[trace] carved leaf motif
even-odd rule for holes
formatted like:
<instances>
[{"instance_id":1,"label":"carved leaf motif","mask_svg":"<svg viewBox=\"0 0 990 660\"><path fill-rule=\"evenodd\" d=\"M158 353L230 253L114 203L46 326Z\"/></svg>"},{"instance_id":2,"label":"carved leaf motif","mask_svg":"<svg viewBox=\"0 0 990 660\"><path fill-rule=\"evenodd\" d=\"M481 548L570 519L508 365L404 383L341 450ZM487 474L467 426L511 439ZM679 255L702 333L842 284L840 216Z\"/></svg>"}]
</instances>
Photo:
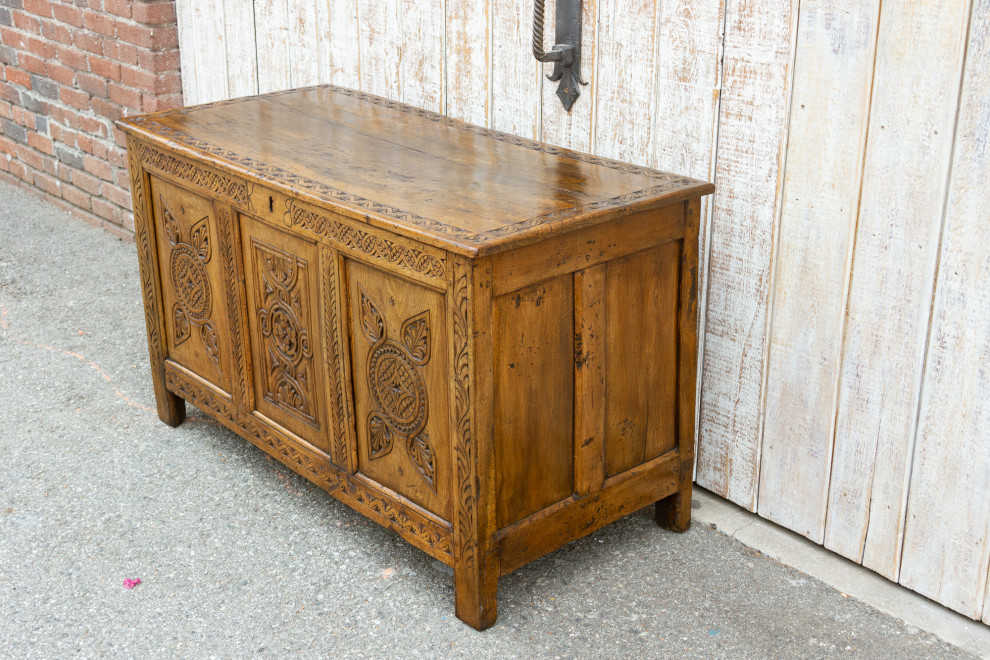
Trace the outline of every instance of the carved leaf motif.
<instances>
[{"instance_id":1,"label":"carved leaf motif","mask_svg":"<svg viewBox=\"0 0 990 660\"><path fill-rule=\"evenodd\" d=\"M191 233L191 243L204 264L209 262L211 254L211 247L208 228L208 217L204 217L192 226Z\"/></svg>"},{"instance_id":2,"label":"carved leaf motif","mask_svg":"<svg viewBox=\"0 0 990 660\"><path fill-rule=\"evenodd\" d=\"M205 348L209 356L214 363L219 367L219 347L217 334L214 326L212 322L208 321L201 328L202 337Z\"/></svg>"},{"instance_id":3,"label":"carved leaf motif","mask_svg":"<svg viewBox=\"0 0 990 660\"><path fill-rule=\"evenodd\" d=\"M183 309L179 304L174 304L173 309L174 343L176 347L189 338L191 331L189 322Z\"/></svg>"},{"instance_id":4,"label":"carved leaf motif","mask_svg":"<svg viewBox=\"0 0 990 660\"><path fill-rule=\"evenodd\" d=\"M160 202L162 207L164 228L165 235L171 247L175 247L181 240L180 228L178 223L171 211L165 202L164 198L160 196Z\"/></svg>"},{"instance_id":5,"label":"carved leaf motif","mask_svg":"<svg viewBox=\"0 0 990 660\"><path fill-rule=\"evenodd\" d=\"M435 456L426 433L422 433L409 439L407 450L412 461L417 470L432 489L436 492L435 477Z\"/></svg>"},{"instance_id":6,"label":"carved leaf motif","mask_svg":"<svg viewBox=\"0 0 990 660\"><path fill-rule=\"evenodd\" d=\"M430 360L430 335L429 312L425 311L405 321L401 329L401 340L415 363L419 365L424 365Z\"/></svg>"},{"instance_id":7,"label":"carved leaf motif","mask_svg":"<svg viewBox=\"0 0 990 660\"><path fill-rule=\"evenodd\" d=\"M369 445L370 459L372 460L380 458L388 454L392 450L393 444L393 439L391 431L384 418L375 411L369 417L368 421L369 427Z\"/></svg>"},{"instance_id":8,"label":"carved leaf motif","mask_svg":"<svg viewBox=\"0 0 990 660\"><path fill-rule=\"evenodd\" d=\"M361 289L360 301L361 305L361 314L362 328L364 333L373 344L378 343L385 335L386 329L383 317L379 309L366 293Z\"/></svg>"}]
</instances>

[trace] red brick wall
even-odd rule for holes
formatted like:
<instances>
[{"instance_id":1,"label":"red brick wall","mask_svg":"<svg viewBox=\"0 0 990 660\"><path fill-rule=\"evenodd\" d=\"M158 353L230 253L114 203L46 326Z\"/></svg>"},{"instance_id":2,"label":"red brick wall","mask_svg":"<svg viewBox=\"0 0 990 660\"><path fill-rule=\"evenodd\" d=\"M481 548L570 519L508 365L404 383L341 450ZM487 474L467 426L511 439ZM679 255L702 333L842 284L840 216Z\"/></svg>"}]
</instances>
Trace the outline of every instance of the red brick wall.
<instances>
[{"instance_id":1,"label":"red brick wall","mask_svg":"<svg viewBox=\"0 0 990 660\"><path fill-rule=\"evenodd\" d=\"M88 220L124 235L134 231L123 135L112 124L123 115L177 107L182 104L177 28L173 0L0 0L0 170L67 204Z\"/></svg>"}]
</instances>

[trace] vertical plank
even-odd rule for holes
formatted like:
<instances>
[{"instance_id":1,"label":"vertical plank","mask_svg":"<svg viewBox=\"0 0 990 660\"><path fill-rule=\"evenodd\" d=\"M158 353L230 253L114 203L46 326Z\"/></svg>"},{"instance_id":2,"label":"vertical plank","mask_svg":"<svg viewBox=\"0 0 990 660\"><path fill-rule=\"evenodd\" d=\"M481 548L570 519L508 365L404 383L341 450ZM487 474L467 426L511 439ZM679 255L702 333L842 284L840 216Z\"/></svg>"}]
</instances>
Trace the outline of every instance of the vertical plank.
<instances>
[{"instance_id":1,"label":"vertical plank","mask_svg":"<svg viewBox=\"0 0 990 660\"><path fill-rule=\"evenodd\" d=\"M911 475L900 582L972 618L990 621L985 601L990 596L987 582L990 565L990 414L987 398L990 387L990 266L990 209L986 202L990 170L987 150L990 145L990 0L977 0L974 5L947 200L946 212L919 417L919 427Z\"/></svg>"},{"instance_id":2,"label":"vertical plank","mask_svg":"<svg viewBox=\"0 0 990 660\"><path fill-rule=\"evenodd\" d=\"M184 105L193 105L199 102L198 97L197 76L195 64L195 55L197 47L192 7L192 0L176 0L175 4L179 44L179 49L183 98Z\"/></svg>"},{"instance_id":3,"label":"vertical plank","mask_svg":"<svg viewBox=\"0 0 990 660\"><path fill-rule=\"evenodd\" d=\"M605 340L605 286L606 264L600 264L574 273L575 368L574 401L574 494L587 495L599 490L604 482L605 398L606 349Z\"/></svg>"},{"instance_id":4,"label":"vertical plank","mask_svg":"<svg viewBox=\"0 0 990 660\"><path fill-rule=\"evenodd\" d=\"M869 133L866 149L861 202L852 270L839 388L829 513L867 526L861 563L889 578L897 579L920 388L963 59L970 0L955 0L935 4L904 1L882 3Z\"/></svg>"},{"instance_id":5,"label":"vertical plank","mask_svg":"<svg viewBox=\"0 0 990 660\"><path fill-rule=\"evenodd\" d=\"M493 4L491 40L492 46L492 103L491 128L533 139L539 138L542 68L532 55L532 6L527 2L502 2ZM553 23L548 20L549 33L544 40L553 40Z\"/></svg>"},{"instance_id":6,"label":"vertical plank","mask_svg":"<svg viewBox=\"0 0 990 660\"><path fill-rule=\"evenodd\" d=\"M358 5L352 0L319 0L317 7L318 24L317 33L320 67L320 81L355 88L360 87Z\"/></svg>"},{"instance_id":7,"label":"vertical plank","mask_svg":"<svg viewBox=\"0 0 990 660\"><path fill-rule=\"evenodd\" d=\"M489 127L490 115L489 101L491 72L490 43L490 24L491 0L466 0L458 2L446 0L446 35L445 54L446 114L454 118Z\"/></svg>"},{"instance_id":8,"label":"vertical plank","mask_svg":"<svg viewBox=\"0 0 990 660\"><path fill-rule=\"evenodd\" d=\"M226 48L225 52L227 67L227 99L256 94L258 90L258 54L255 39L255 20L253 4L237 0L223 0L223 11L225 30L228 37L225 42Z\"/></svg>"},{"instance_id":9,"label":"vertical plank","mask_svg":"<svg viewBox=\"0 0 990 660\"><path fill-rule=\"evenodd\" d=\"M770 276L784 154L791 83L790 58L795 37L796 3L769 3L747 0L727 5L716 180L711 240L700 419L699 448L696 475L699 484L751 510L756 506L763 368L767 331Z\"/></svg>"},{"instance_id":10,"label":"vertical plank","mask_svg":"<svg viewBox=\"0 0 990 660\"><path fill-rule=\"evenodd\" d=\"M601 0L582 0L582 76L587 85L580 86L580 95L569 112L564 109L556 95L557 83L541 83L542 94L541 113L541 140L557 145L584 152L592 151L592 130L596 92L597 70L597 27L598 11ZM546 8L548 25L555 25L555 2L548 2ZM541 76L553 70L549 64L540 68Z\"/></svg>"},{"instance_id":11,"label":"vertical plank","mask_svg":"<svg viewBox=\"0 0 990 660\"><path fill-rule=\"evenodd\" d=\"M598 61L597 70L609 73L599 77L596 83L595 134L594 153L604 156L647 166L653 163L657 48L657 22L658 0L600 0L598 24Z\"/></svg>"},{"instance_id":12,"label":"vertical plank","mask_svg":"<svg viewBox=\"0 0 990 660\"><path fill-rule=\"evenodd\" d=\"M320 67L318 29L318 13L316 0L292 0L287 3L287 37L289 48L289 62L290 84L292 88L313 85L320 82Z\"/></svg>"},{"instance_id":13,"label":"vertical plank","mask_svg":"<svg viewBox=\"0 0 990 660\"><path fill-rule=\"evenodd\" d=\"M288 41L288 16L286 0L255 0L254 4L258 75L258 92L263 93L291 88L291 60Z\"/></svg>"},{"instance_id":14,"label":"vertical plank","mask_svg":"<svg viewBox=\"0 0 990 660\"><path fill-rule=\"evenodd\" d=\"M444 0L402 0L401 83L402 101L415 106L439 112L443 109L443 58Z\"/></svg>"},{"instance_id":15,"label":"vertical plank","mask_svg":"<svg viewBox=\"0 0 990 660\"><path fill-rule=\"evenodd\" d=\"M803 0L800 11L786 167L784 177L766 382L765 411L758 507L760 514L821 544L824 536L838 375L849 268L858 206L872 82L879 0ZM831 517L830 540L837 551L858 562L866 523Z\"/></svg>"},{"instance_id":16,"label":"vertical plank","mask_svg":"<svg viewBox=\"0 0 990 660\"><path fill-rule=\"evenodd\" d=\"M401 48L400 0L358 0L360 72L360 90L395 100L401 100L400 78Z\"/></svg>"},{"instance_id":17,"label":"vertical plank","mask_svg":"<svg viewBox=\"0 0 990 660\"><path fill-rule=\"evenodd\" d=\"M195 72L197 103L205 103L227 98L227 74L226 39L224 19L224 9L221 3L213 2L206 3L195 2L190 5L192 17L194 48L193 64Z\"/></svg>"}]
</instances>

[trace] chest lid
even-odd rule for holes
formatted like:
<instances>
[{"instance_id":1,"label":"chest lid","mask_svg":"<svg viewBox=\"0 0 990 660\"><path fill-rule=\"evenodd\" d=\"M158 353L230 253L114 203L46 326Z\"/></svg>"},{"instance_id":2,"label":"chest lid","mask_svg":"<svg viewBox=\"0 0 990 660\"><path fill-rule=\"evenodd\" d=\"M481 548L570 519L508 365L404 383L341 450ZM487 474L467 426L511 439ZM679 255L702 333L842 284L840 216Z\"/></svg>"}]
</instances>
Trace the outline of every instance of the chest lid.
<instances>
[{"instance_id":1,"label":"chest lid","mask_svg":"<svg viewBox=\"0 0 990 660\"><path fill-rule=\"evenodd\" d=\"M494 253L577 228L609 220L617 214L654 208L712 192L715 187L706 182L581 153L475 126L437 114L353 90L325 85L125 118L119 124L127 133L222 169L336 210L340 213L469 256Z\"/></svg>"}]
</instances>

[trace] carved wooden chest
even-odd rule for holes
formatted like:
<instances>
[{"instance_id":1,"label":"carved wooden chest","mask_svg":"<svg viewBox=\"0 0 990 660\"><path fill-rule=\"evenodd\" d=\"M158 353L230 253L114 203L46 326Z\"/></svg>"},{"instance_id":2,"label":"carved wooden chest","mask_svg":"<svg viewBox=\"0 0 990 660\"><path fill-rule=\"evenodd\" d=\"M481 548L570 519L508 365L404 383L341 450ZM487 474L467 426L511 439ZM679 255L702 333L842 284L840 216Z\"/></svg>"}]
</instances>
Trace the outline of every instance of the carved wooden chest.
<instances>
[{"instance_id":1,"label":"carved wooden chest","mask_svg":"<svg viewBox=\"0 0 990 660\"><path fill-rule=\"evenodd\" d=\"M457 617L480 630L495 622L497 578L609 522L656 501L658 523L681 531L689 525L695 396L698 199L714 189L707 183L552 147L463 123L366 94L334 87L316 87L125 119L138 251L158 413L168 425L181 424L188 401L350 506L454 569Z\"/></svg>"}]
</instances>

